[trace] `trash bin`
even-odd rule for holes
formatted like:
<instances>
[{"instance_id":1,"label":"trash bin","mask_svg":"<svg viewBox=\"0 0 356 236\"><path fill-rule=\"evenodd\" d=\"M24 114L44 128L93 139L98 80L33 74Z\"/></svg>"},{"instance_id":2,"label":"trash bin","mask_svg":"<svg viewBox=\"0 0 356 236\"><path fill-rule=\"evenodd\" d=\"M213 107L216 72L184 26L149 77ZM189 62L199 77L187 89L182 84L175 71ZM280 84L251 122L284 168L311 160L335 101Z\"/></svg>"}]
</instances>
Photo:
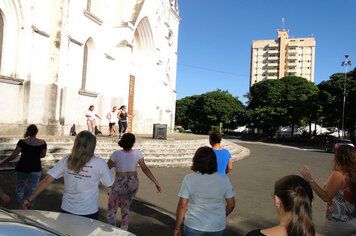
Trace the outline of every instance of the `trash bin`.
<instances>
[{"instance_id":1,"label":"trash bin","mask_svg":"<svg viewBox=\"0 0 356 236\"><path fill-rule=\"evenodd\" d=\"M153 139L167 139L167 124L153 124Z\"/></svg>"}]
</instances>

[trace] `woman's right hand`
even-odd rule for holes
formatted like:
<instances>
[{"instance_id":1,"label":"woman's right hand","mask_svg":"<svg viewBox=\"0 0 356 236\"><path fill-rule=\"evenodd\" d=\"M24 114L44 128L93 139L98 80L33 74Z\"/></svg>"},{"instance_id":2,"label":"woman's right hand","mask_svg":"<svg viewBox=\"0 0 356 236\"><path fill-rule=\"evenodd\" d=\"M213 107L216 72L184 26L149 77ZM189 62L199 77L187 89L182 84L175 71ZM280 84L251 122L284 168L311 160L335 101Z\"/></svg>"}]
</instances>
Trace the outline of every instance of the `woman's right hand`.
<instances>
[{"instance_id":1,"label":"woman's right hand","mask_svg":"<svg viewBox=\"0 0 356 236\"><path fill-rule=\"evenodd\" d=\"M310 182L312 180L312 176L310 170L308 166L304 166L304 167L303 169L299 171L306 180Z\"/></svg>"},{"instance_id":2,"label":"woman's right hand","mask_svg":"<svg viewBox=\"0 0 356 236\"><path fill-rule=\"evenodd\" d=\"M156 188L159 194L160 193L162 192L162 188L160 184L156 183L158 184L155 184Z\"/></svg>"}]
</instances>

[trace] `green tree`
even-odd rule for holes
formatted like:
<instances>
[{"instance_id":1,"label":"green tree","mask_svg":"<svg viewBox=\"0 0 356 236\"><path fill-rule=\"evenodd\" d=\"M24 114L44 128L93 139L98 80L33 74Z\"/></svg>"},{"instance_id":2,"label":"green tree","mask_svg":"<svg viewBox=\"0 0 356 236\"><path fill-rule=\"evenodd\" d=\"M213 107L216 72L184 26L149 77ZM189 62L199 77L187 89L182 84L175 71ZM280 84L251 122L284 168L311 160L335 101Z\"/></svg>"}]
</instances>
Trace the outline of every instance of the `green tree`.
<instances>
[{"instance_id":1,"label":"green tree","mask_svg":"<svg viewBox=\"0 0 356 236\"><path fill-rule=\"evenodd\" d=\"M285 85L279 80L265 80L255 84L251 87L249 97L248 115L250 123L253 123L255 128L261 129L264 134L268 137L273 137L275 133L279 127L283 122L283 118L286 113L286 109L282 107L282 96L284 89Z\"/></svg>"},{"instance_id":2,"label":"green tree","mask_svg":"<svg viewBox=\"0 0 356 236\"><path fill-rule=\"evenodd\" d=\"M292 128L291 136L292 134L292 138L294 130L293 127L298 124L304 117L309 114L308 111L311 108L319 106L315 103L317 102L316 98L319 91L318 87L313 83L302 77L292 76L287 76L280 79L280 80L284 85L284 89L282 95L282 101L283 99L282 107L286 109L286 115L284 121L290 124Z\"/></svg>"},{"instance_id":3,"label":"green tree","mask_svg":"<svg viewBox=\"0 0 356 236\"><path fill-rule=\"evenodd\" d=\"M196 132L205 132L209 131L211 126L218 126L222 121L224 127L235 128L239 122L244 113L244 107L237 97L233 97L228 91L217 90L217 91L210 92L200 95L196 95L191 97L187 97L177 101L176 124L180 124L191 129Z\"/></svg>"},{"instance_id":4,"label":"green tree","mask_svg":"<svg viewBox=\"0 0 356 236\"><path fill-rule=\"evenodd\" d=\"M290 125L293 127L301 122L307 116L309 116L308 120L316 119L317 113L314 112L316 110L321 110L317 103L317 99L319 90L318 87L304 78L295 76L286 76L279 80L267 80L256 83L251 87L249 98L250 96L248 111L250 122L256 124L253 126L260 129L269 137L273 137L279 126ZM313 111L314 116L310 116L311 108Z\"/></svg>"},{"instance_id":5,"label":"green tree","mask_svg":"<svg viewBox=\"0 0 356 236\"><path fill-rule=\"evenodd\" d=\"M180 125L181 125L186 129L190 129L193 122L191 115L193 111L192 109L194 104L198 97L198 96L194 95L196 96L190 96L180 99L176 101L176 109L175 124Z\"/></svg>"},{"instance_id":6,"label":"green tree","mask_svg":"<svg viewBox=\"0 0 356 236\"><path fill-rule=\"evenodd\" d=\"M345 79L345 73L336 73L331 75L329 80L321 82L318 86L320 90L326 92L330 97L329 102L324 104L323 109L323 115L324 117L323 122L325 126L336 127L341 128L342 124L343 95ZM355 141L356 111L356 67L354 70L347 73L346 80L346 93L345 116L345 128L349 133L351 139Z\"/></svg>"}]
</instances>

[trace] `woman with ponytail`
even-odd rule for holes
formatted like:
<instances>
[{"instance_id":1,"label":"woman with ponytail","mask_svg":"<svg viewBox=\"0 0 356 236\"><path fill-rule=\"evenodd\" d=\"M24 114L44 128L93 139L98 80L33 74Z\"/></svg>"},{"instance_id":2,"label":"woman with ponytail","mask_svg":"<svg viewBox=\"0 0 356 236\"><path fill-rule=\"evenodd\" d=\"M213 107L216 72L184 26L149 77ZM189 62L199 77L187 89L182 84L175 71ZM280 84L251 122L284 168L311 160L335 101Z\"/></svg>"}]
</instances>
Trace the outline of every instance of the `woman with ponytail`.
<instances>
[{"instance_id":1,"label":"woman with ponytail","mask_svg":"<svg viewBox=\"0 0 356 236\"><path fill-rule=\"evenodd\" d=\"M280 217L280 224L274 227L261 230L255 230L250 232L245 236L265 236L263 235L272 236L315 236L320 234L315 232L312 220L312 208L313 192L308 182L300 176L294 175L290 175L282 178L275 183L274 198L275 207Z\"/></svg>"},{"instance_id":2,"label":"woman with ponytail","mask_svg":"<svg viewBox=\"0 0 356 236\"><path fill-rule=\"evenodd\" d=\"M352 235L356 235L356 159L356 151L354 147L346 145L341 145L335 153L333 170L328 178L324 188L320 187L313 179L309 169L306 165L300 172L309 182L313 190L321 199L327 203L326 221L325 228L325 235L336 235L341 236Z\"/></svg>"},{"instance_id":3,"label":"woman with ponytail","mask_svg":"<svg viewBox=\"0 0 356 236\"><path fill-rule=\"evenodd\" d=\"M73 146L71 154L63 158L51 169L47 173L47 175L39 184L32 195L23 202L23 207L27 208L33 200L55 180L63 176L64 176L64 193L61 206L62 212L86 217L94 219L97 219L98 215L98 199L99 193L98 186L100 182L107 187L111 186L115 182L108 168L104 159L94 156L94 153L96 145L96 138L90 131L81 131L76 137Z\"/></svg>"},{"instance_id":4,"label":"woman with ponytail","mask_svg":"<svg viewBox=\"0 0 356 236\"><path fill-rule=\"evenodd\" d=\"M38 128L34 123L28 126L24 135L24 139L20 139L17 144L15 149L11 155L7 158L2 161L0 161L0 165L4 163L8 162L14 159L21 153L20 159L17 163L15 170L16 170L16 190L15 194L17 203L19 208L21 208L24 197L24 189L26 182L28 187L28 196L30 196L38 185L40 179L42 167L41 166L41 161L40 159L46 157L47 146L45 141L36 137L38 132ZM33 205L31 203L31 208Z\"/></svg>"}]
</instances>

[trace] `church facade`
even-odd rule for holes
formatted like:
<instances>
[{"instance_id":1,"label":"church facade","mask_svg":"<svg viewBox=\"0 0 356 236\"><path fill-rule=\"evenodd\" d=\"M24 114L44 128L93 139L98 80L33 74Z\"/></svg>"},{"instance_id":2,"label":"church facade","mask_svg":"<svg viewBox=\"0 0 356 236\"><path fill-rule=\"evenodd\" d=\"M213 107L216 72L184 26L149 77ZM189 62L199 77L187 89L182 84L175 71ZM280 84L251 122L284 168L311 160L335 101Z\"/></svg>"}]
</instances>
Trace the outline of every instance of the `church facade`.
<instances>
[{"instance_id":1,"label":"church facade","mask_svg":"<svg viewBox=\"0 0 356 236\"><path fill-rule=\"evenodd\" d=\"M95 112L103 118L96 121L102 131L106 131L108 127L107 113L115 106L126 105L132 117L129 122L129 129L135 133L152 133L153 123L167 124L168 132L173 131L175 114L177 54L178 33L180 20L177 0L28 0L0 0L0 116L0 134L22 134L26 126L33 123L39 125L40 133L50 135L69 135L70 128L74 123L78 131L86 129L86 119L85 114L91 104L95 106Z\"/></svg>"}]
</instances>

